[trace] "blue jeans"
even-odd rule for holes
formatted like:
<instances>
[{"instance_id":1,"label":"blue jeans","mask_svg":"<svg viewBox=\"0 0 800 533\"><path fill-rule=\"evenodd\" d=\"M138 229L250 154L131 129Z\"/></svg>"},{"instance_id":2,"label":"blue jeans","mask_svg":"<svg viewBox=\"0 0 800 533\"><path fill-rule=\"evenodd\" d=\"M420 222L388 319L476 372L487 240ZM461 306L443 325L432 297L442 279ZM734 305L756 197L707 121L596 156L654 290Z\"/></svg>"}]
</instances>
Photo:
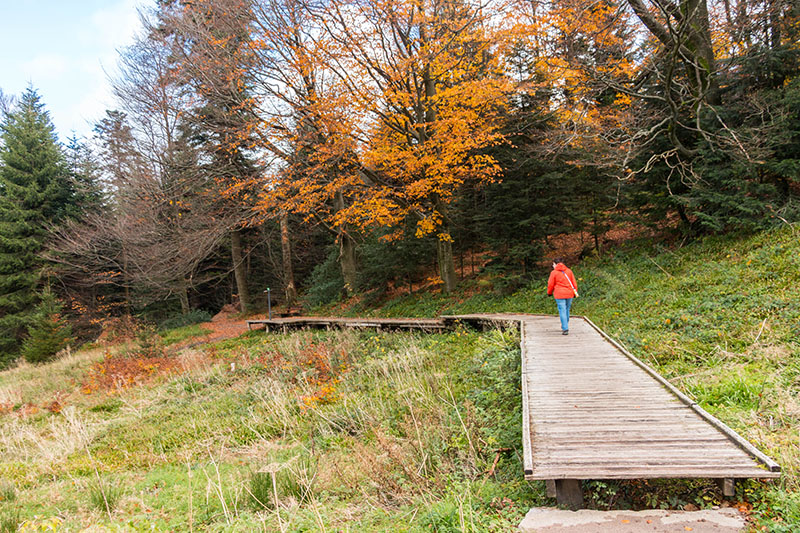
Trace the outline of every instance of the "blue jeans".
<instances>
[{"instance_id":1,"label":"blue jeans","mask_svg":"<svg viewBox=\"0 0 800 533\"><path fill-rule=\"evenodd\" d=\"M561 322L561 327L562 331L567 331L569 328L569 317L572 301L572 297L567 299L555 299L557 306Z\"/></svg>"}]
</instances>

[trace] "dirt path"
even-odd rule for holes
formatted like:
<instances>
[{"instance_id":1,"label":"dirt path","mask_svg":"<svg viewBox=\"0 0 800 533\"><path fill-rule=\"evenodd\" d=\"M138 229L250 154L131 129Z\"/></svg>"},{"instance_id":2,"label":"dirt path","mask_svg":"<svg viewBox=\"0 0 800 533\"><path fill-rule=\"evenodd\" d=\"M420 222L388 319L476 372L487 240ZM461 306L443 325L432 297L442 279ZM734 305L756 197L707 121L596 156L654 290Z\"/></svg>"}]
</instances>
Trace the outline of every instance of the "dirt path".
<instances>
[{"instance_id":1,"label":"dirt path","mask_svg":"<svg viewBox=\"0 0 800 533\"><path fill-rule=\"evenodd\" d=\"M248 331L246 320L250 320L263 318L263 315L256 315L245 318L239 318L237 314L216 315L211 321L199 324L200 327L210 332L204 335L192 337L173 346L178 350L233 338L240 336Z\"/></svg>"}]
</instances>

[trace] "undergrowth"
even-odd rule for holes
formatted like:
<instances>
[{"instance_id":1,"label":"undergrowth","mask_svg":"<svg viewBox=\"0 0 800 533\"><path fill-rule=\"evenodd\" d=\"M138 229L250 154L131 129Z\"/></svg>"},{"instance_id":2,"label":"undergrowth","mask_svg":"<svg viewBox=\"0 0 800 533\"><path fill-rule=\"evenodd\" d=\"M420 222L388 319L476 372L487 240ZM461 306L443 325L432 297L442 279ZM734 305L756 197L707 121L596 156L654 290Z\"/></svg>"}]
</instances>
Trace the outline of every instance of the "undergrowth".
<instances>
[{"instance_id":1,"label":"undergrowth","mask_svg":"<svg viewBox=\"0 0 800 533\"><path fill-rule=\"evenodd\" d=\"M124 523L133 530L253 530L286 531L347 529L397 531L454 530L463 526L475 531L506 531L518 523L530 504L545 501L541 484L526 482L520 478L519 377L518 334L514 331L479 334L462 330L446 335L385 334L344 332L271 335L255 332L182 357L180 374L158 373L131 386L83 388L61 413L23 417L13 413L0 417L0 474L20 488L20 520L34 521L57 516L65 530ZM153 357L149 351L135 350L94 363L88 375L99 376L137 369Z\"/></svg>"}]
</instances>

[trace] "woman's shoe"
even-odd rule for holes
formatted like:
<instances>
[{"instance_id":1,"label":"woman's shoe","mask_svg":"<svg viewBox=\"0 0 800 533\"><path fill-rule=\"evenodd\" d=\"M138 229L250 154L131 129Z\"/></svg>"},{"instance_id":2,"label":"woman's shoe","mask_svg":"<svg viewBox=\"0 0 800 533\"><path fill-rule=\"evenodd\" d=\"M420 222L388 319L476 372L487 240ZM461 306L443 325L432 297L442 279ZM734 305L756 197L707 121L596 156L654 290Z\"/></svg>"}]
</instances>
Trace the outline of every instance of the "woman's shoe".
<instances>
[{"instance_id":1,"label":"woman's shoe","mask_svg":"<svg viewBox=\"0 0 800 533\"><path fill-rule=\"evenodd\" d=\"M567 335L569 334L569 330L562 330L562 335Z\"/></svg>"}]
</instances>

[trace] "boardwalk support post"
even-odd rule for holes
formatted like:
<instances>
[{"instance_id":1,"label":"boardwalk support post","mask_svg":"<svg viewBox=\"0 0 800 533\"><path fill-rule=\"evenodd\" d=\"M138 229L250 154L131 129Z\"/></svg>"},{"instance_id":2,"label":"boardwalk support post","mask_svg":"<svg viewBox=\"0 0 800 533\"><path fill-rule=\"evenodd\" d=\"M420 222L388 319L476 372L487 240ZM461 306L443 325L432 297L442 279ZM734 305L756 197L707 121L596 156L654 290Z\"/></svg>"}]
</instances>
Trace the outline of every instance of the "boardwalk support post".
<instances>
[{"instance_id":1,"label":"boardwalk support post","mask_svg":"<svg viewBox=\"0 0 800 533\"><path fill-rule=\"evenodd\" d=\"M565 506L572 510L577 510L583 508L583 499L581 481L574 479L560 479L555 481L557 504Z\"/></svg>"},{"instance_id":2,"label":"boardwalk support post","mask_svg":"<svg viewBox=\"0 0 800 533\"><path fill-rule=\"evenodd\" d=\"M722 492L724 497L731 497L735 496L735 479L731 478L722 478L718 479L715 479Z\"/></svg>"},{"instance_id":3,"label":"boardwalk support post","mask_svg":"<svg viewBox=\"0 0 800 533\"><path fill-rule=\"evenodd\" d=\"M549 479L545 481L546 487L546 496L550 498L556 498L557 494L556 489L556 484L555 480Z\"/></svg>"}]
</instances>

